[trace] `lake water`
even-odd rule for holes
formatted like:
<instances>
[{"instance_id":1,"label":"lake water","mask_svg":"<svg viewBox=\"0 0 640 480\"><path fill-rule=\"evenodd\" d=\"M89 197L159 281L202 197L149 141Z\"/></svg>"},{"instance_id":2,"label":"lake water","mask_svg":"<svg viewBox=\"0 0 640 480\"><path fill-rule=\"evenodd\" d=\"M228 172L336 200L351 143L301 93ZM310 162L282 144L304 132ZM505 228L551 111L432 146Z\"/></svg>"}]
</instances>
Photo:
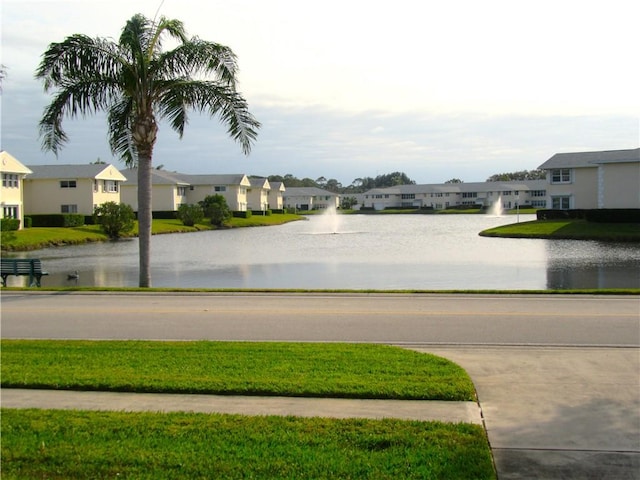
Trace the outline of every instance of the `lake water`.
<instances>
[{"instance_id":1,"label":"lake water","mask_svg":"<svg viewBox=\"0 0 640 480\"><path fill-rule=\"evenodd\" d=\"M516 222L516 216L457 215L314 215L305 220L274 227L247 228L154 236L152 240L152 285L157 287L355 289L544 289L640 287L640 245L579 241L487 238L478 236L478 232L491 227ZM138 285L138 240L129 240L45 249L21 253L20 257L39 257L50 275L42 280L44 286L93 286L134 287ZM68 280L68 273L78 270L79 279ZM25 280L13 277L8 284L18 285ZM520 215L520 221L534 220L534 215Z\"/></svg>"}]
</instances>

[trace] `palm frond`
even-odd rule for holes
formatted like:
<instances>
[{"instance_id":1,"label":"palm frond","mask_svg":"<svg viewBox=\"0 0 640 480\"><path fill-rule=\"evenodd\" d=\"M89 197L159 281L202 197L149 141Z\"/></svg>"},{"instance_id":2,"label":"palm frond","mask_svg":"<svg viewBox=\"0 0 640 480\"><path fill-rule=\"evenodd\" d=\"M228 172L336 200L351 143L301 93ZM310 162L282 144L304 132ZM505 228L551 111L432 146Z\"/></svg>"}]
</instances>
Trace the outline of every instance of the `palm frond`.
<instances>
[{"instance_id":1,"label":"palm frond","mask_svg":"<svg viewBox=\"0 0 640 480\"><path fill-rule=\"evenodd\" d=\"M207 77L213 75L215 79L231 85L237 82L236 78L238 70L237 59L233 51L228 47L217 43L204 41L194 37L189 41L168 52L164 52L156 61L156 69L158 77L169 78L173 75L191 76L201 74Z\"/></svg>"},{"instance_id":2,"label":"palm frond","mask_svg":"<svg viewBox=\"0 0 640 480\"><path fill-rule=\"evenodd\" d=\"M137 166L137 154L134 143L132 139L131 130L133 110L133 102L131 97L126 96L122 96L119 101L114 101L108 111L109 137L109 142L112 152L119 155L124 161L127 166L132 167Z\"/></svg>"}]
</instances>

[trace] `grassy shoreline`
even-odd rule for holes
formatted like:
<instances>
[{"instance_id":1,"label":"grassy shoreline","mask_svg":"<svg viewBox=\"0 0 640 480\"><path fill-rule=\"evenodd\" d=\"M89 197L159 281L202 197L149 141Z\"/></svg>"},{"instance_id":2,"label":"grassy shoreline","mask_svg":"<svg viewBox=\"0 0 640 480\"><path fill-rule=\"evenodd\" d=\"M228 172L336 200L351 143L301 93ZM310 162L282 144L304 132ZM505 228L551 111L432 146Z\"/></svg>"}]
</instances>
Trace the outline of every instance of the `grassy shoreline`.
<instances>
[{"instance_id":1,"label":"grassy shoreline","mask_svg":"<svg viewBox=\"0 0 640 480\"><path fill-rule=\"evenodd\" d=\"M101 230L98 225L86 225L81 227L60 228L46 227L29 228L13 232L3 232L1 248L2 252L12 252L27 251L50 247L73 245L95 242L105 242L110 240ZM216 227L208 223L197 224L192 227L186 226L176 219L154 219L152 225L152 235L175 233L191 233L208 230L279 225L290 222L304 219L302 215L288 214L273 214L275 215L263 216L256 215L246 219L233 217L225 227ZM134 230L123 238L136 237L138 233L137 221Z\"/></svg>"},{"instance_id":2,"label":"grassy shoreline","mask_svg":"<svg viewBox=\"0 0 640 480\"><path fill-rule=\"evenodd\" d=\"M479 236L509 238L527 238L573 240L589 240L613 242L640 242L640 225L631 223L604 223L588 222L584 220L537 220L506 225L485 230L479 233Z\"/></svg>"}]
</instances>

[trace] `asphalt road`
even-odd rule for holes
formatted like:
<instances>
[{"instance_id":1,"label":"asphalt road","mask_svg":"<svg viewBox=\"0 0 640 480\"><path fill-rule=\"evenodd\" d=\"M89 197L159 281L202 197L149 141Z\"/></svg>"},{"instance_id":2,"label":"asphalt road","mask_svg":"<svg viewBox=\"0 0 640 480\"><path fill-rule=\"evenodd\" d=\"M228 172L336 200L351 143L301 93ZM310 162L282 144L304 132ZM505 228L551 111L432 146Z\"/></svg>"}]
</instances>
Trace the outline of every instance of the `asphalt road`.
<instances>
[{"instance_id":1,"label":"asphalt road","mask_svg":"<svg viewBox=\"0 0 640 480\"><path fill-rule=\"evenodd\" d=\"M535 295L483 295L291 294L176 294L166 293L136 294L3 291L0 298L2 338L151 339L208 339L213 340L381 342L434 353L457 362L468 371L477 389L480 408L500 479L640 479L640 299L636 296Z\"/></svg>"},{"instance_id":2,"label":"asphalt road","mask_svg":"<svg viewBox=\"0 0 640 480\"><path fill-rule=\"evenodd\" d=\"M447 295L441 294L407 295L369 294L259 294L240 293L194 294L153 293L143 294L3 291L0 300L3 338L154 339L210 339L215 340L376 342L402 344L540 345L640 346L640 299L630 296L538 295Z\"/></svg>"}]
</instances>

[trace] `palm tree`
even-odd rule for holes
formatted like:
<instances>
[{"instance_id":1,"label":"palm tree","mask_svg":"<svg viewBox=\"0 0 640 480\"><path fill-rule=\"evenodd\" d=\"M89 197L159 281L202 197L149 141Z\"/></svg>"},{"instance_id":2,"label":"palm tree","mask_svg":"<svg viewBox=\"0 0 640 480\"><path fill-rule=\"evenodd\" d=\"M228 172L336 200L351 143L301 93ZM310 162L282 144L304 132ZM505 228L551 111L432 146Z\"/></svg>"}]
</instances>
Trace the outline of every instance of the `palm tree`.
<instances>
[{"instance_id":1,"label":"palm tree","mask_svg":"<svg viewBox=\"0 0 640 480\"><path fill-rule=\"evenodd\" d=\"M62 117L76 117L103 111L107 112L109 144L113 154L118 156L130 167L138 167L138 198L140 287L150 287L150 252L152 212L151 185L152 156L158 130L158 120L164 120L182 137L189 109L216 116L227 126L228 135L241 144L244 154L249 154L260 124L249 112L247 102L236 89L237 60L231 48L194 37L188 39L182 22L161 17L157 22L138 14L127 21L118 42L102 38L92 38L79 34L67 37L63 42L50 44L36 72L36 78L42 79L46 93L55 89L52 101L45 109L39 125L43 149L56 152L69 140L62 127ZM179 43L173 50L163 51L162 41L167 35Z\"/></svg>"}]
</instances>

